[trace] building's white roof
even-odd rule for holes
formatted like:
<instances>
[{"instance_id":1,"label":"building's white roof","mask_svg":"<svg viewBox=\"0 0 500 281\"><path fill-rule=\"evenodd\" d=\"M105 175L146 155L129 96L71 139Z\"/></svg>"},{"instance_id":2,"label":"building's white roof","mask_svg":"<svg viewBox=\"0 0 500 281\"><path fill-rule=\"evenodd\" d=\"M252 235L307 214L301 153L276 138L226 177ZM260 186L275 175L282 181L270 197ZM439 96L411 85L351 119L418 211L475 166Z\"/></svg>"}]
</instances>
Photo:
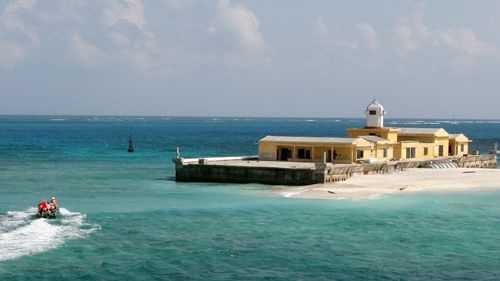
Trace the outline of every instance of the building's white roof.
<instances>
[{"instance_id":1,"label":"building's white roof","mask_svg":"<svg viewBox=\"0 0 500 281\"><path fill-rule=\"evenodd\" d=\"M384 107L375 99L367 106L366 110L368 110L366 111L379 109L381 113L382 111L383 113Z\"/></svg>"},{"instance_id":2,"label":"building's white roof","mask_svg":"<svg viewBox=\"0 0 500 281\"><path fill-rule=\"evenodd\" d=\"M349 144L354 145L361 139L357 138L352 138L330 137L301 137L281 136L266 136L259 141L277 142L296 143L326 143Z\"/></svg>"},{"instance_id":3,"label":"building's white roof","mask_svg":"<svg viewBox=\"0 0 500 281\"><path fill-rule=\"evenodd\" d=\"M399 131L398 135L435 135L441 132L446 133L446 132L444 129L440 128L400 128L400 133Z\"/></svg>"},{"instance_id":4,"label":"building's white roof","mask_svg":"<svg viewBox=\"0 0 500 281\"><path fill-rule=\"evenodd\" d=\"M449 134L449 139L452 140L459 141L463 141L472 142L472 140L469 140L465 135L460 133L461 134Z\"/></svg>"},{"instance_id":5,"label":"building's white roof","mask_svg":"<svg viewBox=\"0 0 500 281\"><path fill-rule=\"evenodd\" d=\"M360 136L360 138L364 139L370 142L375 142L375 143L379 142L392 143L394 142L387 139L381 137L369 135L365 135L367 136Z\"/></svg>"}]
</instances>

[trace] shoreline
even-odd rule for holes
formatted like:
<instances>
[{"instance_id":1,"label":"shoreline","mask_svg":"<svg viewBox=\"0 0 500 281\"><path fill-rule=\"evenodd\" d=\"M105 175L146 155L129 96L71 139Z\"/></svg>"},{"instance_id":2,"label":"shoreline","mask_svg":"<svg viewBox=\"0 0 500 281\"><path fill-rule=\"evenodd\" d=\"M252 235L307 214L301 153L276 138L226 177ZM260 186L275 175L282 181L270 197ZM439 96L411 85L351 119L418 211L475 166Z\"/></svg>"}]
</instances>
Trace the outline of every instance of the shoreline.
<instances>
[{"instance_id":1,"label":"shoreline","mask_svg":"<svg viewBox=\"0 0 500 281\"><path fill-rule=\"evenodd\" d=\"M403 194L423 192L436 192L440 193L455 192L468 192L491 191L500 190L500 169L462 168L436 169L413 168L407 170L389 174L355 175L345 181L328 184L318 184L294 187L285 187L277 192L283 197L313 199L359 199L375 197L386 194Z\"/></svg>"}]
</instances>

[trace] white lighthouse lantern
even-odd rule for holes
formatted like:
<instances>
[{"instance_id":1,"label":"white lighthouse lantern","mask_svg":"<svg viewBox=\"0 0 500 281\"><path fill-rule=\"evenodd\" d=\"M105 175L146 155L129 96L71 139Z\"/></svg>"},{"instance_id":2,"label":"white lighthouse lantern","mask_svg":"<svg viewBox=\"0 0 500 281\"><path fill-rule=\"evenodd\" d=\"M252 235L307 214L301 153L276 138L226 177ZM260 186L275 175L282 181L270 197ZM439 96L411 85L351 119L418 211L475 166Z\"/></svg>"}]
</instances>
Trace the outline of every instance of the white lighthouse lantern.
<instances>
[{"instance_id":1,"label":"white lighthouse lantern","mask_svg":"<svg viewBox=\"0 0 500 281\"><path fill-rule=\"evenodd\" d=\"M366 128L383 128L383 122L385 114L384 108L377 100L373 100L372 103L369 104L366 109Z\"/></svg>"}]
</instances>

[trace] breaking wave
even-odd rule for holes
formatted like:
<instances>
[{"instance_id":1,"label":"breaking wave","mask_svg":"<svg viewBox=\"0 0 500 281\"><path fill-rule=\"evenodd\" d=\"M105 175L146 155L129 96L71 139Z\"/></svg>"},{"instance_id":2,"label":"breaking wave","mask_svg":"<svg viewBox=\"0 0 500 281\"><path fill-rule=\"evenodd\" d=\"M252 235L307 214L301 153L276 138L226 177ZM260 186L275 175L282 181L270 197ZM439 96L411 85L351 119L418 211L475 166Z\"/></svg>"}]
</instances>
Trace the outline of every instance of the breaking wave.
<instances>
[{"instance_id":1,"label":"breaking wave","mask_svg":"<svg viewBox=\"0 0 500 281\"><path fill-rule=\"evenodd\" d=\"M0 215L0 261L15 259L24 256L43 252L57 247L70 240L81 238L99 229L100 225L92 225L85 222L86 215L78 212L72 212L64 208L60 208L58 218L50 220L41 218L36 218L36 208L30 208L24 211L9 211L5 214Z\"/></svg>"}]
</instances>

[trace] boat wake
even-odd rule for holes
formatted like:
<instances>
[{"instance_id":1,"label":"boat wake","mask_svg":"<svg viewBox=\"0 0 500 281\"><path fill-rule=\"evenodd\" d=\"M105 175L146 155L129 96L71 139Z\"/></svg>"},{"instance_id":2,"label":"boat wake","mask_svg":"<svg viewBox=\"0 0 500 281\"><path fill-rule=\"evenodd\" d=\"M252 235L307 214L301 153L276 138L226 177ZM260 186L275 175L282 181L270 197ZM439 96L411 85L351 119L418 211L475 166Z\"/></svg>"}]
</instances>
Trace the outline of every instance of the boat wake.
<instances>
[{"instance_id":1,"label":"boat wake","mask_svg":"<svg viewBox=\"0 0 500 281\"><path fill-rule=\"evenodd\" d=\"M9 211L5 214L0 214L0 261L15 259L24 256L43 252L57 247L70 240L81 238L99 229L99 225L91 225L85 222L86 215L78 212L72 212L64 208L60 208L57 219L50 220L41 218L37 219L35 215L37 210L36 208L30 208L24 211Z\"/></svg>"}]
</instances>

